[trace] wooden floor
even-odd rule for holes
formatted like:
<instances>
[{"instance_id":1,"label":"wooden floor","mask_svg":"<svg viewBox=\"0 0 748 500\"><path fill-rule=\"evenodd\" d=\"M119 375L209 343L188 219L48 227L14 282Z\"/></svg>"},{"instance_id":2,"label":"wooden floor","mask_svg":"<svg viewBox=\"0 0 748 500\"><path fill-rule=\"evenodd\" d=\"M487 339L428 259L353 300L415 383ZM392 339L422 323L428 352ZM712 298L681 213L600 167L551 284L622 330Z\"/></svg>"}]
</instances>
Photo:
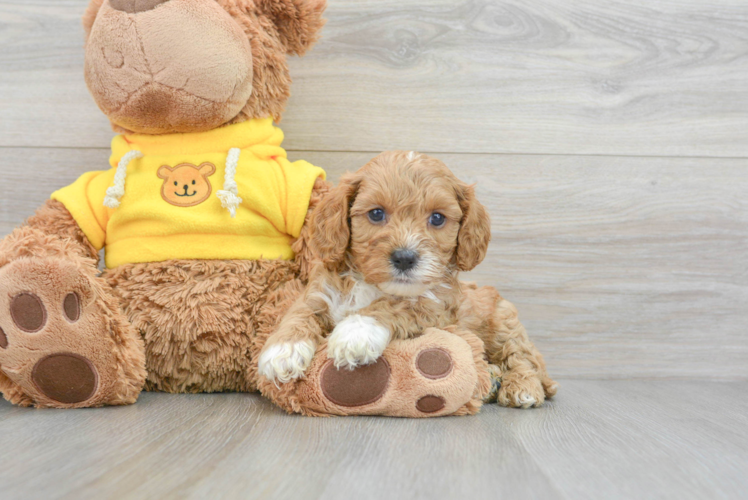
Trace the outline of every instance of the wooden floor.
<instances>
[{"instance_id":1,"label":"wooden floor","mask_svg":"<svg viewBox=\"0 0 748 500\"><path fill-rule=\"evenodd\" d=\"M330 0L321 41L307 56L290 60L294 85L282 126L291 159L306 159L326 169L333 181L385 149L419 150L440 157L463 179L477 184L477 194L491 213L493 238L486 261L467 278L496 287L519 308L521 318L562 386L557 400L538 410L520 411L488 406L478 417L417 421L370 418L314 419L286 416L256 395L143 395L137 406L80 411L34 411L0 404L0 498L216 498L427 498L748 498L748 306L748 1L739 0ZM88 0L0 0L0 236L8 233L54 192L87 171L107 168L112 130L84 87L81 16Z\"/></svg>"},{"instance_id":2,"label":"wooden floor","mask_svg":"<svg viewBox=\"0 0 748 500\"><path fill-rule=\"evenodd\" d=\"M394 499L527 498L554 499L745 498L748 487L748 382L620 381L567 381L562 381L562 394L543 408L527 411L486 406L478 416L420 420L360 417L327 419L289 416L254 394L184 395L144 394L135 406L71 411L19 409L0 402L0 498L145 498Z\"/></svg>"}]
</instances>

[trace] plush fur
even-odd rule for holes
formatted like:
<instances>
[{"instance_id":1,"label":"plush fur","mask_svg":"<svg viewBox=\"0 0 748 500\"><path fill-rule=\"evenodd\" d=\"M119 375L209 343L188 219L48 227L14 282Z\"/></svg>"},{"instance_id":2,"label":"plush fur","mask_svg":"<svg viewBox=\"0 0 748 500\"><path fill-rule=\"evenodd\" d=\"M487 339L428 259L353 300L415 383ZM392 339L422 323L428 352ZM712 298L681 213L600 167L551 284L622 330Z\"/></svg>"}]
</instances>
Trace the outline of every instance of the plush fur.
<instances>
[{"instance_id":1,"label":"plush fur","mask_svg":"<svg viewBox=\"0 0 748 500\"><path fill-rule=\"evenodd\" d=\"M357 172L345 176L338 187L320 203L310 227L312 242L321 261L314 271L303 295L291 308L267 343L260 357L260 373L270 380L286 383L303 375L311 362L311 356L301 355L327 339L327 354L338 367L354 368L372 363L382 355L390 341L414 338L430 328L444 329L456 326L476 334L484 341L489 361L499 366L503 373L499 402L504 405L523 407L537 406L556 392L556 383L547 376L543 359L519 322L514 307L491 288L480 289L459 282L459 271L471 270L484 259L490 237L490 222L485 208L477 201L473 188L461 182L439 160L410 152L387 152L378 156ZM399 269L396 265L397 252L410 251L416 260L411 268ZM372 211L380 211L381 220L372 219Z\"/></svg>"}]
</instances>

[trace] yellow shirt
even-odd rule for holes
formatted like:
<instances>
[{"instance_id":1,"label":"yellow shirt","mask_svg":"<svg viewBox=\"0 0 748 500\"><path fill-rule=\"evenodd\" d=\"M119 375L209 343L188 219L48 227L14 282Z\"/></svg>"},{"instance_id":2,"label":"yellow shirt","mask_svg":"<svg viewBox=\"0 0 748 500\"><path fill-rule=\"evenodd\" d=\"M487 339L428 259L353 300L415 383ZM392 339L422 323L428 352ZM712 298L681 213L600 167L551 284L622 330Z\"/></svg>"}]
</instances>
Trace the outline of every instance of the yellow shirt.
<instances>
[{"instance_id":1,"label":"yellow shirt","mask_svg":"<svg viewBox=\"0 0 748 500\"><path fill-rule=\"evenodd\" d=\"M106 248L106 266L112 268L129 263L155 262L174 259L292 259L291 241L301 233L315 179L326 176L323 170L304 161L289 162L285 150L280 147L284 134L267 118L228 126L207 132L153 136L136 134L116 136L112 141L111 170L84 173L75 183L52 194L52 198L64 204L96 249ZM231 212L231 200L235 201L235 217ZM117 177L124 182L117 191ZM232 181L232 160L235 168Z\"/></svg>"}]
</instances>

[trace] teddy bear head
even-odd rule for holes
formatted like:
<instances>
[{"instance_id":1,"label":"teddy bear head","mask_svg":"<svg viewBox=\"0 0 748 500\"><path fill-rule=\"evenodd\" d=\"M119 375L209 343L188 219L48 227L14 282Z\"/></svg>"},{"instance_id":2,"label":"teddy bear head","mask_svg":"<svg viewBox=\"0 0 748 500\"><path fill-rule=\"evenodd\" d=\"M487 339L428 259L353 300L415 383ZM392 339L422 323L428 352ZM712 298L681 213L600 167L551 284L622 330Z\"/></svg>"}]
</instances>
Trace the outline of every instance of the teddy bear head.
<instances>
[{"instance_id":1,"label":"teddy bear head","mask_svg":"<svg viewBox=\"0 0 748 500\"><path fill-rule=\"evenodd\" d=\"M327 0L91 0L83 20L86 36L85 78L90 91L99 107L109 118L115 131L154 134L203 131L253 118L273 117L278 121L291 91L286 57L290 54L302 55L315 41L324 22L322 15Z\"/></svg>"}]
</instances>

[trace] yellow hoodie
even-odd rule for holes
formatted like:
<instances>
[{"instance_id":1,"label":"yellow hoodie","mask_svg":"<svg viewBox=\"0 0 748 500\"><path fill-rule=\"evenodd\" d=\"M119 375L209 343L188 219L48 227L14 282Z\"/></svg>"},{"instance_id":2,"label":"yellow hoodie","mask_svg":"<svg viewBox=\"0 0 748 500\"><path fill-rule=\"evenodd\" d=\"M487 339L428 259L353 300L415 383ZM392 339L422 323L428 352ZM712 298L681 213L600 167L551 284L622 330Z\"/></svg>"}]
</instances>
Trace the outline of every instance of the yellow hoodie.
<instances>
[{"instance_id":1,"label":"yellow hoodie","mask_svg":"<svg viewBox=\"0 0 748 500\"><path fill-rule=\"evenodd\" d=\"M106 248L106 266L112 268L129 263L155 262L174 259L292 259L291 241L301 233L315 179L326 176L323 170L304 161L289 162L285 150L280 147L284 135L268 118L227 126L207 132L153 136L136 134L116 136L112 141L111 170L85 173L75 183L52 194L52 198L64 204L96 249Z\"/></svg>"}]
</instances>

